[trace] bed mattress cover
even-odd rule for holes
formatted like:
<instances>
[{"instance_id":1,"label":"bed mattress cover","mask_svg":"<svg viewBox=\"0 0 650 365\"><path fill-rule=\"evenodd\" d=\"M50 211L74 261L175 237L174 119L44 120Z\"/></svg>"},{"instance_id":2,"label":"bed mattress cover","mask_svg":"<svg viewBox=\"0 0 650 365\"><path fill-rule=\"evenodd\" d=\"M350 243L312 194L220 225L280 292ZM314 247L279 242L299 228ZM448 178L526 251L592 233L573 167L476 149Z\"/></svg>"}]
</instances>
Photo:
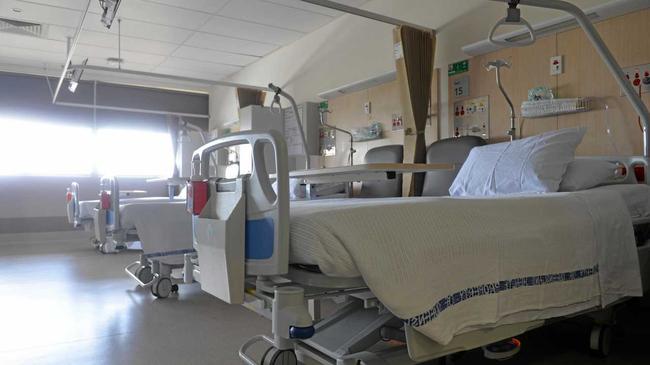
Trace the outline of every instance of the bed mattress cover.
<instances>
[{"instance_id":1,"label":"bed mattress cover","mask_svg":"<svg viewBox=\"0 0 650 365\"><path fill-rule=\"evenodd\" d=\"M145 202L140 201L121 205L120 210L121 214L120 221L122 228L136 231L145 255L159 255L161 261L170 262L175 262L185 251L193 249L193 236L191 215L187 212L185 200L171 201L151 201Z\"/></svg>"},{"instance_id":2,"label":"bed mattress cover","mask_svg":"<svg viewBox=\"0 0 650 365\"><path fill-rule=\"evenodd\" d=\"M592 189L592 191L484 198L419 197L415 198L343 199L291 202L290 259L292 263L317 265L325 275L337 277L362 277L377 298L395 315L417 330L439 343L446 344L456 335L474 329L572 314L597 306L605 306L621 298L642 295L638 257L631 216L625 200L617 189Z\"/></svg>"},{"instance_id":3,"label":"bed mattress cover","mask_svg":"<svg viewBox=\"0 0 650 365\"><path fill-rule=\"evenodd\" d=\"M594 188L589 190L598 191L612 191L618 193L623 199L628 209L632 219L635 224L650 223L650 186L646 184L617 184L615 185L607 185Z\"/></svg>"}]
</instances>

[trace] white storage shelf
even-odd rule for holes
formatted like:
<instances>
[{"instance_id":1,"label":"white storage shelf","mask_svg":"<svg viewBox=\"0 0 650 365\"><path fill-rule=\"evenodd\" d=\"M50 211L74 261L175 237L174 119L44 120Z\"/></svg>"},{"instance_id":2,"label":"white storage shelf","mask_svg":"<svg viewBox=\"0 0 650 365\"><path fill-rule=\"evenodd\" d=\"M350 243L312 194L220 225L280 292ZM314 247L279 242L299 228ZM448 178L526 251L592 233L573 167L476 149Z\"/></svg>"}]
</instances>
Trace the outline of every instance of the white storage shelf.
<instances>
[{"instance_id":1,"label":"white storage shelf","mask_svg":"<svg viewBox=\"0 0 650 365\"><path fill-rule=\"evenodd\" d=\"M521 116L525 118L538 118L583 112L591 109L591 100L588 98L573 98L569 99L557 99L534 101L526 101L521 104Z\"/></svg>"}]
</instances>

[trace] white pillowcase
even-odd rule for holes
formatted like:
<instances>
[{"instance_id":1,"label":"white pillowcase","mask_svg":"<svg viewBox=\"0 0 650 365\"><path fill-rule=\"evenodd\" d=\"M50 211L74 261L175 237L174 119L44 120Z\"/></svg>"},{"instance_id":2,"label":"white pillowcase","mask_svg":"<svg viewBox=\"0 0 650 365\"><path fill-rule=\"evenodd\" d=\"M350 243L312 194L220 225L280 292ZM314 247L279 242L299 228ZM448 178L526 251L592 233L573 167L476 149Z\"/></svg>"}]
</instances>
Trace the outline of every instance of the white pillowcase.
<instances>
[{"instance_id":1,"label":"white pillowcase","mask_svg":"<svg viewBox=\"0 0 650 365\"><path fill-rule=\"evenodd\" d=\"M559 191L575 191L589 189L601 185L614 183L617 176L616 174L618 166L614 163L606 160L590 159L578 159L571 162L568 166L565 174L560 185Z\"/></svg>"},{"instance_id":2,"label":"white pillowcase","mask_svg":"<svg viewBox=\"0 0 650 365\"><path fill-rule=\"evenodd\" d=\"M489 145L473 148L449 190L451 196L483 196L522 193L538 193L557 192L563 176L569 163L574 160L575 150L580 143L586 131L586 128L568 128L549 132L515 141Z\"/></svg>"}]
</instances>

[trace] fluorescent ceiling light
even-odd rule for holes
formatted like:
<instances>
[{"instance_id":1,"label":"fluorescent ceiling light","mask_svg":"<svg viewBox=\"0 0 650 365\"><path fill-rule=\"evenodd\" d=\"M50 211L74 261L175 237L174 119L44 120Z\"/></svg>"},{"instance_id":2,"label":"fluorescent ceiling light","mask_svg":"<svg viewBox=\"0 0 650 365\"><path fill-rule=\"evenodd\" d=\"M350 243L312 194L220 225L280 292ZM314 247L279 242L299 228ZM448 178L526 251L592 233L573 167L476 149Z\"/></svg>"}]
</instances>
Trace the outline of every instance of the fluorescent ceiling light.
<instances>
[{"instance_id":1,"label":"fluorescent ceiling light","mask_svg":"<svg viewBox=\"0 0 650 365\"><path fill-rule=\"evenodd\" d=\"M101 21L109 30L117 13L121 0L99 0L100 6L103 10Z\"/></svg>"}]
</instances>

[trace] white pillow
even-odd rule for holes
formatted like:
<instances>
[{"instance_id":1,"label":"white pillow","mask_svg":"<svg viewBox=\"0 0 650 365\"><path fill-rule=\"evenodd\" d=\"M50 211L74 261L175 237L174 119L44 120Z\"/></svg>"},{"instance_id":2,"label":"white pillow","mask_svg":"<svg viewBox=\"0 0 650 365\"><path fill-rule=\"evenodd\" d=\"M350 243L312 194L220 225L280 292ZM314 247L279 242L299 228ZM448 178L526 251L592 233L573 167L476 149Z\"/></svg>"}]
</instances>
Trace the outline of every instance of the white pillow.
<instances>
[{"instance_id":1,"label":"white pillow","mask_svg":"<svg viewBox=\"0 0 650 365\"><path fill-rule=\"evenodd\" d=\"M479 196L522 193L542 193L558 191L559 186L568 164L574 160L575 150L585 134L586 128L569 128L549 132L515 141L489 145L473 148L449 190L451 196Z\"/></svg>"},{"instance_id":2,"label":"white pillow","mask_svg":"<svg viewBox=\"0 0 650 365\"><path fill-rule=\"evenodd\" d=\"M606 160L590 159L576 159L569 164L561 183L559 191L574 191L583 190L614 182L617 176L617 170L618 166L614 163Z\"/></svg>"}]
</instances>

